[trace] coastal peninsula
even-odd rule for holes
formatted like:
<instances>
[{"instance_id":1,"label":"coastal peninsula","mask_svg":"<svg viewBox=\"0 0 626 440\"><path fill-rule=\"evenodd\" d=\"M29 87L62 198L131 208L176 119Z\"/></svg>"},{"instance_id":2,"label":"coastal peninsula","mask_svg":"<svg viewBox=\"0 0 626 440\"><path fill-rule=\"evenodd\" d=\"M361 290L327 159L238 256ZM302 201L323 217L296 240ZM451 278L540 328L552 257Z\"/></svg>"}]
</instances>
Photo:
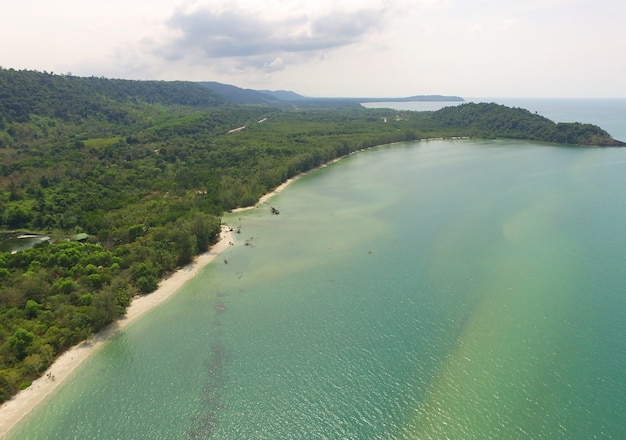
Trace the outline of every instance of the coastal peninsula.
<instances>
[{"instance_id":1,"label":"coastal peninsula","mask_svg":"<svg viewBox=\"0 0 626 440\"><path fill-rule=\"evenodd\" d=\"M0 69L0 86L5 95L0 104L0 224L6 236L32 233L50 236L50 240L20 252L0 252L0 401L5 401L39 383L59 356L116 322L131 317L130 304L153 296L160 283L220 241L222 215L231 210L254 205L260 197L300 174L360 150L384 144L432 138L470 137L527 139L572 145L624 146L599 127L580 123L558 124L530 112L487 103L458 105L433 112L394 111L387 109L365 109L355 105L304 109L291 106L239 105L195 82L131 81Z\"/></svg>"}]
</instances>

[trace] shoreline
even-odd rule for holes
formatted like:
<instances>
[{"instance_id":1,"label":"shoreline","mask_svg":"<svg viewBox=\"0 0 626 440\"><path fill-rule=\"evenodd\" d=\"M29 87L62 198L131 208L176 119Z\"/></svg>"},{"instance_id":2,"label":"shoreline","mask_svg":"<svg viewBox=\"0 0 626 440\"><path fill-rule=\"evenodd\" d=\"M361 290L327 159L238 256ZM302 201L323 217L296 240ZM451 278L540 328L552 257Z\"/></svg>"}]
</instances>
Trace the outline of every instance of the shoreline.
<instances>
[{"instance_id":1,"label":"shoreline","mask_svg":"<svg viewBox=\"0 0 626 440\"><path fill-rule=\"evenodd\" d=\"M161 280L156 291L149 294L136 297L128 308L124 317L110 324L105 328L87 340L75 345L58 357L48 369L26 389L20 391L11 399L0 406L0 438L4 438L18 425L20 421L59 389L62 385L83 362L120 332L146 313L162 303L179 290L185 283L193 278L206 266L228 247L233 240L233 232L226 226L222 225L219 241L206 252L196 256L193 262L177 270L169 276Z\"/></svg>"},{"instance_id":2,"label":"shoreline","mask_svg":"<svg viewBox=\"0 0 626 440\"><path fill-rule=\"evenodd\" d=\"M211 262L234 242L234 234L233 229L222 223L219 241L206 252L197 256L192 263L179 269L159 282L158 288L152 293L134 298L124 317L114 322L87 340L72 347L57 358L47 370L27 388L18 392L13 398L3 403L0 407L0 439L4 439L19 423L26 416L55 392L85 360L121 331L127 327L144 314L162 303L175 293L188 281L197 275L199 271ZM343 159L368 149L362 148L306 171L286 180L277 187L264 195L252 206L237 208L229 212L234 213L255 209L266 203L275 195L279 193L296 180L314 171L322 169ZM377 147L386 146L396 143L377 145Z\"/></svg>"},{"instance_id":3,"label":"shoreline","mask_svg":"<svg viewBox=\"0 0 626 440\"><path fill-rule=\"evenodd\" d=\"M162 303L175 293L188 281L197 275L199 271L210 263L234 242L234 231L225 224L222 224L219 241L206 252L197 256L192 263L177 270L169 276L161 280L156 290L152 293L134 298L124 317L112 323L89 339L73 346L56 359L48 369L26 389L20 391L11 399L3 403L0 407L0 439L4 439L20 422L24 418L49 397L53 395L81 364L106 343L144 314ZM231 213L246 211L255 209L266 203L275 195L281 192L290 184L299 178L317 170L322 169L364 149L361 149L337 158L288 179L271 191L265 194L252 206L233 209Z\"/></svg>"},{"instance_id":4,"label":"shoreline","mask_svg":"<svg viewBox=\"0 0 626 440\"><path fill-rule=\"evenodd\" d=\"M47 370L27 388L18 392L13 398L3 403L0 407L0 439L4 438L18 425L20 421L57 391L60 387L85 360L121 331L147 312L159 305L175 293L188 281L197 275L199 271L210 263L234 242L234 234L233 229L222 223L219 241L206 252L197 256L192 263L177 270L168 277L161 280L156 290L152 293L134 298L124 317L110 324L105 328L87 340L75 345L59 356ZM252 206L233 209L232 213L255 209L283 190L291 183L300 177L312 171L323 168L342 159L341 157L310 170L299 174L287 180L271 191L265 194Z\"/></svg>"},{"instance_id":5,"label":"shoreline","mask_svg":"<svg viewBox=\"0 0 626 440\"><path fill-rule=\"evenodd\" d=\"M296 180L314 171L322 169L343 159L349 156L345 155L334 159L326 163L320 165L307 171L299 173L295 176L288 179L281 184L273 190L263 195L254 205L245 207L236 208L231 210L230 213L234 213L246 211L258 208L261 205L269 201L270 198L284 190L288 185L292 183ZM362 151L359 150L349 155Z\"/></svg>"},{"instance_id":6,"label":"shoreline","mask_svg":"<svg viewBox=\"0 0 626 440\"><path fill-rule=\"evenodd\" d=\"M423 142L439 140L471 140L473 137L465 136L455 136L451 137L438 137L418 139L411 141L400 141L377 145L370 147L364 147L344 155L322 164L307 171L302 172L293 177L289 178L273 190L263 195L254 205L232 209L229 213L234 213L246 211L258 208L261 205L265 203L272 197L285 189L290 184L296 180L310 173L324 168L351 156L365 151L377 148L393 146L407 142Z\"/></svg>"}]
</instances>

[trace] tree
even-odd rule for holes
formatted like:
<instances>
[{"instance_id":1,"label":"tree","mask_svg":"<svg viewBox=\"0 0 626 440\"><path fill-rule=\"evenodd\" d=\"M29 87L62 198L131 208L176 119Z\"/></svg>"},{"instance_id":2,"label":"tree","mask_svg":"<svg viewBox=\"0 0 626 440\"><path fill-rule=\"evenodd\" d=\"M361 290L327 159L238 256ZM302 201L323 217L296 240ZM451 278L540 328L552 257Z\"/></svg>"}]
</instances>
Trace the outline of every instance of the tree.
<instances>
[{"instance_id":1,"label":"tree","mask_svg":"<svg viewBox=\"0 0 626 440\"><path fill-rule=\"evenodd\" d=\"M178 227L174 227L170 232L170 239L174 246L177 256L177 261L180 266L186 265L192 261L193 256L196 252L196 243L195 243L190 230L187 226L179 222Z\"/></svg>"},{"instance_id":2,"label":"tree","mask_svg":"<svg viewBox=\"0 0 626 440\"><path fill-rule=\"evenodd\" d=\"M24 363L27 368L31 370L38 375L40 374L40 369L44 366L44 362L40 354L35 353L27 356L24 360Z\"/></svg>"},{"instance_id":3,"label":"tree","mask_svg":"<svg viewBox=\"0 0 626 440\"><path fill-rule=\"evenodd\" d=\"M29 203L23 202L10 202L7 207L4 214L4 221L8 226L8 227L13 229L23 227L27 227L28 223L32 218L33 214L32 212L32 208Z\"/></svg>"},{"instance_id":4,"label":"tree","mask_svg":"<svg viewBox=\"0 0 626 440\"><path fill-rule=\"evenodd\" d=\"M136 224L131 226L128 229L128 239L130 243L134 242L137 238L143 235L144 231L144 227L141 225Z\"/></svg>"},{"instance_id":5,"label":"tree","mask_svg":"<svg viewBox=\"0 0 626 440\"><path fill-rule=\"evenodd\" d=\"M35 338L34 334L22 328L17 329L9 339L8 342L10 348L18 360L23 360L26 355L26 351L28 347L33 341Z\"/></svg>"},{"instance_id":6,"label":"tree","mask_svg":"<svg viewBox=\"0 0 626 440\"><path fill-rule=\"evenodd\" d=\"M25 309L26 317L30 319L35 317L37 316L37 312L41 309L42 305L33 300L27 300L25 307Z\"/></svg>"},{"instance_id":7,"label":"tree","mask_svg":"<svg viewBox=\"0 0 626 440\"><path fill-rule=\"evenodd\" d=\"M196 248L198 252L205 252L208 248L211 242L219 232L219 221L216 217L204 215L197 213L194 216L191 222L191 233L196 237Z\"/></svg>"}]
</instances>

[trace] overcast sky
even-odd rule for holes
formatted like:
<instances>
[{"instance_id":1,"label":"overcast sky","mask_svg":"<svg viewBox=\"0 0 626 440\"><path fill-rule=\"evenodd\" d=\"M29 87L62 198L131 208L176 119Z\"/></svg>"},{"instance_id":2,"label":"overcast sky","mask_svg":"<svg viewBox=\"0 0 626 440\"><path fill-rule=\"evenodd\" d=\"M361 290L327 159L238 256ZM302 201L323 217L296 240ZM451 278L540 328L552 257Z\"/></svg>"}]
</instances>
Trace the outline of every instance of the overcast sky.
<instances>
[{"instance_id":1,"label":"overcast sky","mask_svg":"<svg viewBox=\"0 0 626 440\"><path fill-rule=\"evenodd\" d=\"M398 97L419 94L444 94L470 97L626 97L626 0L169 0L19 0L0 6L0 67L88 76L102 76L111 78L216 81L257 89L289 89L308 96Z\"/></svg>"}]
</instances>

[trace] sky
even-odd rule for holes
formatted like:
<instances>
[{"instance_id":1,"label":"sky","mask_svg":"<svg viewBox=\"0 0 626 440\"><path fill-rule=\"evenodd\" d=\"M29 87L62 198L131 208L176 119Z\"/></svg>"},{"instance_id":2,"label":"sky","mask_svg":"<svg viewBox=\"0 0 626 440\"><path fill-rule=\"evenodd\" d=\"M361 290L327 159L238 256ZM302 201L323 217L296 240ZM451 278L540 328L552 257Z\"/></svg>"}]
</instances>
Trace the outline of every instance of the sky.
<instances>
[{"instance_id":1,"label":"sky","mask_svg":"<svg viewBox=\"0 0 626 440\"><path fill-rule=\"evenodd\" d=\"M81 76L99 76L124 79L216 81L254 89L287 90L314 97L401 97L423 94L455 95L465 97L574 97L579 98L626 97L626 38L622 32L626 23L626 0L61 0L14 0L0 7L0 67L34 70Z\"/></svg>"}]
</instances>

